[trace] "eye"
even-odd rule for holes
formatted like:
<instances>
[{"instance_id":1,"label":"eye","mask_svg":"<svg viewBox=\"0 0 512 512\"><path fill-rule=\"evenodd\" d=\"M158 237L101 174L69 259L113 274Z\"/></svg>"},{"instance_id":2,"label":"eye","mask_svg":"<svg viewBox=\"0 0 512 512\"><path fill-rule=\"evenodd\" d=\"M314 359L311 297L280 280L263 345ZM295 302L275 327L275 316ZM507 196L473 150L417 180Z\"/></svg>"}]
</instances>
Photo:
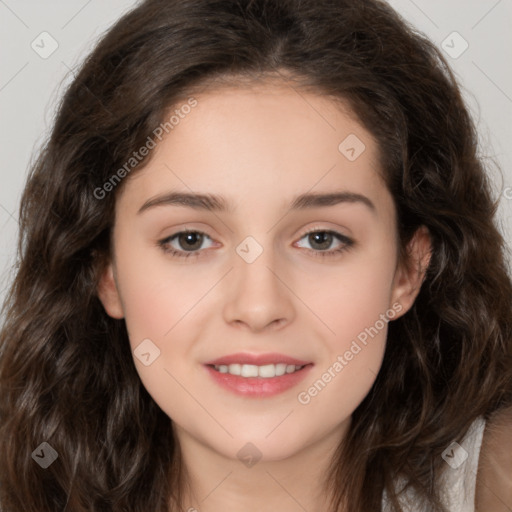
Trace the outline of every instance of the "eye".
<instances>
[{"instance_id":1,"label":"eye","mask_svg":"<svg viewBox=\"0 0 512 512\"><path fill-rule=\"evenodd\" d=\"M183 258L196 257L201 256L203 247L202 246L205 239L212 240L206 233L191 230L176 233L158 242L164 253L169 254L174 257ZM343 234L330 230L322 230L317 229L309 231L303 235L301 239L307 238L308 243L313 246L308 249L314 256L324 257L335 256L347 250L354 245L354 241ZM329 249L336 240L339 245L333 249Z\"/></svg>"},{"instance_id":2,"label":"eye","mask_svg":"<svg viewBox=\"0 0 512 512\"><path fill-rule=\"evenodd\" d=\"M172 255L173 256L186 258L191 257L196 257L200 255L200 250L205 238L211 239L207 234L197 231L182 231L158 242L158 244L164 252ZM175 248L177 244L179 248Z\"/></svg>"},{"instance_id":3,"label":"eye","mask_svg":"<svg viewBox=\"0 0 512 512\"><path fill-rule=\"evenodd\" d=\"M335 231L329 230L322 230L316 229L307 232L301 239L306 238L312 247L309 251L313 251L314 256L324 257L335 256L347 250L354 245L354 241L348 237ZM338 241L339 245L333 249L329 249L333 243Z\"/></svg>"}]
</instances>

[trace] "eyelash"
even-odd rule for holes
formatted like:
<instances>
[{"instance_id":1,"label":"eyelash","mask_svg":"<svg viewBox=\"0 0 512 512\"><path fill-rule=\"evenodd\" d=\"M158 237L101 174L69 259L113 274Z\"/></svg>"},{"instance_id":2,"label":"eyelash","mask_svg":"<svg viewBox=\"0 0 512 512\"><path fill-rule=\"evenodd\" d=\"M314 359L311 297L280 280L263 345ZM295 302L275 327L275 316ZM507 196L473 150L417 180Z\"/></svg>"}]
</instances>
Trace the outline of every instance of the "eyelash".
<instances>
[{"instance_id":1,"label":"eyelash","mask_svg":"<svg viewBox=\"0 0 512 512\"><path fill-rule=\"evenodd\" d=\"M312 252L315 257L325 258L328 257L334 257L350 249L354 245L354 241L342 234L332 230L318 229L313 229L303 234L300 239L301 239L312 233L327 233L332 235L342 243L342 244L339 248L326 251L319 251L307 248L308 252ZM192 230L185 230L176 233L162 240L158 241L158 244L164 252L172 257L185 258L201 256L202 251L198 250L194 251L179 251L169 247L169 243L180 235L190 233L204 235L209 238L210 238L207 234L200 231Z\"/></svg>"}]
</instances>

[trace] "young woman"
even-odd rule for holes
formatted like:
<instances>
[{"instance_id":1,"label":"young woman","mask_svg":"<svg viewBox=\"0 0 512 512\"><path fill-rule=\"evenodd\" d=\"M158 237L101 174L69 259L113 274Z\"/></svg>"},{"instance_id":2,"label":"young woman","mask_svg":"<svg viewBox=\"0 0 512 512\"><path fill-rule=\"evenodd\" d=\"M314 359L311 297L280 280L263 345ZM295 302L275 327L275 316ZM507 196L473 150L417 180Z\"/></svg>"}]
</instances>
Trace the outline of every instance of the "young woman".
<instances>
[{"instance_id":1,"label":"young woman","mask_svg":"<svg viewBox=\"0 0 512 512\"><path fill-rule=\"evenodd\" d=\"M4 311L6 320L0 336L0 506L3 512L195 511L494 511L511 509L512 291L486 170L478 158L476 131L451 71L434 45L411 29L387 4L379 1L222 0L146 0L119 21L92 52L63 99L50 138L32 170L21 202L19 265Z\"/></svg>"}]
</instances>

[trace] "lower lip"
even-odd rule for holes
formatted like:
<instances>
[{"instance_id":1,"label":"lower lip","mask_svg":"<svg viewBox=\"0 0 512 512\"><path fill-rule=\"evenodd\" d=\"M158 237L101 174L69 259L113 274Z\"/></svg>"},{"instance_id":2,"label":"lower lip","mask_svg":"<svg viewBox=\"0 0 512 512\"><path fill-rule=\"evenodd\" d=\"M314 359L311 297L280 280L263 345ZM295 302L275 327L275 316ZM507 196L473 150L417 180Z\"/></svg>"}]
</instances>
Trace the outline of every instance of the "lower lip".
<instances>
[{"instance_id":1,"label":"lower lip","mask_svg":"<svg viewBox=\"0 0 512 512\"><path fill-rule=\"evenodd\" d=\"M249 397L263 398L277 395L286 391L295 386L306 377L313 365L310 363L299 370L292 373L270 378L252 377L244 377L228 374L230 373L221 373L210 366L205 365L205 367L215 382L224 388L238 395Z\"/></svg>"}]
</instances>

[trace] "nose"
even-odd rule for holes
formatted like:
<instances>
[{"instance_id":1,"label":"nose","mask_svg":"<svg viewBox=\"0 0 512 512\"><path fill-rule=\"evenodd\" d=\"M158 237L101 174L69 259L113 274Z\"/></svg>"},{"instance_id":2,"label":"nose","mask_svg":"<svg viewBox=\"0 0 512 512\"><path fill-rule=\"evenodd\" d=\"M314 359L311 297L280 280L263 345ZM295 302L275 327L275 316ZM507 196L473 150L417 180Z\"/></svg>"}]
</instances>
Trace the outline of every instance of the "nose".
<instances>
[{"instance_id":1,"label":"nose","mask_svg":"<svg viewBox=\"0 0 512 512\"><path fill-rule=\"evenodd\" d=\"M235 255L235 262L234 267L224 285L226 292L222 295L226 298L223 311L225 322L255 332L282 328L294 320L295 314L293 299L294 295L287 278L289 274L284 269L283 265L277 266L270 250L266 250L253 262L249 263Z\"/></svg>"}]
</instances>

